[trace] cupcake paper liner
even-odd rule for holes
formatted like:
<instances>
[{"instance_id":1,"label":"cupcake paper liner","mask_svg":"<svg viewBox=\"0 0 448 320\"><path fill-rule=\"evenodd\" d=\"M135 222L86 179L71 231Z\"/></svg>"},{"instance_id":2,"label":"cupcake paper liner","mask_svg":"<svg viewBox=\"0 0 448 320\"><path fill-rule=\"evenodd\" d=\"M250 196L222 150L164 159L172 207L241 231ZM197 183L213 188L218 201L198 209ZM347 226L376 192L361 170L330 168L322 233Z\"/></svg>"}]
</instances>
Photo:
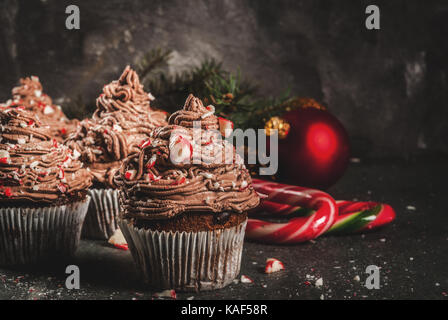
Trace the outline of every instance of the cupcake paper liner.
<instances>
[{"instance_id":1,"label":"cupcake paper liner","mask_svg":"<svg viewBox=\"0 0 448 320\"><path fill-rule=\"evenodd\" d=\"M106 240L110 238L118 227L117 217L120 209L118 199L118 190L109 188L111 189L90 189L89 194L92 199L88 209L87 215L85 220L82 234L83 238L102 240Z\"/></svg>"},{"instance_id":2,"label":"cupcake paper liner","mask_svg":"<svg viewBox=\"0 0 448 320\"><path fill-rule=\"evenodd\" d=\"M82 226L90 200L88 195L85 200L61 206L34 208L9 207L5 208L0 208L0 265L14 265L33 264L47 259L51 257L60 258L64 258L72 256L78 247L80 239Z\"/></svg>"},{"instance_id":3,"label":"cupcake paper liner","mask_svg":"<svg viewBox=\"0 0 448 320\"><path fill-rule=\"evenodd\" d=\"M242 251L247 220L240 224L231 228L196 232L171 232L147 230L134 227L127 219L119 220L120 227L127 242L137 267L143 274L144 279L151 287L161 289L174 289L178 291L202 291L222 288L229 284L236 278L240 271Z\"/></svg>"}]
</instances>

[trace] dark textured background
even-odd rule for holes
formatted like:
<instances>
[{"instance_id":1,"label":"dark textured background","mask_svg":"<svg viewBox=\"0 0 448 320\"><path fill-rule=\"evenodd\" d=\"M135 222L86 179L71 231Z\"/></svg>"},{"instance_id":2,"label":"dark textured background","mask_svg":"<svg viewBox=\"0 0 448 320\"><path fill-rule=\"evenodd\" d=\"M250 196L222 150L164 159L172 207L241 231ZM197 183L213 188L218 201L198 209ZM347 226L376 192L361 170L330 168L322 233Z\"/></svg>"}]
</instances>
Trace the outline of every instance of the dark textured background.
<instances>
[{"instance_id":1,"label":"dark textured background","mask_svg":"<svg viewBox=\"0 0 448 320\"><path fill-rule=\"evenodd\" d=\"M413 1L407 0L371 1L276 0L191 1L179 0L135 1L103 0L70 2L81 8L81 31L65 30L65 1L0 0L0 100L8 98L11 88L22 75L39 74L47 92L64 106L81 93L85 101L92 103L104 84L116 78L127 63L135 63L150 48L165 47L175 50L169 69L173 73L210 56L222 61L229 70L240 68L248 77L257 81L266 95L280 93L290 86L293 93L313 97L325 103L343 122L351 135L356 157L385 157L353 163L344 176L329 192L337 199L370 200L390 203L397 212L397 219L391 225L368 234L323 238L296 246L270 246L246 242L241 273L254 278L255 284L233 284L226 289L198 294L180 294L178 298L212 299L447 299L448 295L446 187L447 157L413 157L421 153L437 155L448 152L447 66L448 48L448 1ZM83 241L73 262L81 267L82 289L70 291L64 288L64 268L50 264L54 270L18 270L0 269L0 299L151 299L153 292L142 285L132 265L130 254L109 247L103 242ZM366 4L378 4L381 10L381 31L367 31L364 26ZM367 290L363 285L366 265L382 266L381 290ZM285 262L286 271L267 276L260 271L267 257L275 257ZM320 289L306 283L306 274L323 278L324 286ZM71 115L79 110L65 110ZM354 280L357 274L362 282Z\"/></svg>"},{"instance_id":2,"label":"dark textured background","mask_svg":"<svg viewBox=\"0 0 448 320\"><path fill-rule=\"evenodd\" d=\"M278 1L245 0L211 1L160 0L142 1L99 0L95 1L17 0L1 0L0 5L0 100L6 100L19 77L31 74L40 76L46 91L63 106L80 93L87 102L93 102L104 84L117 77L126 64L135 62L150 48L165 47L175 50L169 69L172 73L199 62L205 57L213 57L224 62L226 69L235 70L239 67L248 78L255 79L266 95L280 93L290 86L294 94L313 97L327 105L332 112L340 118L351 135L355 156L410 156L420 153L446 153L448 149L447 68L448 44L447 40L448 20L448 1L411 1L407 0L369 1L282 0ZM381 31L368 31L364 26L366 5L376 3L381 8ZM65 6L76 3L81 9L81 30L71 31L65 29ZM65 110L70 115L75 110Z\"/></svg>"}]
</instances>

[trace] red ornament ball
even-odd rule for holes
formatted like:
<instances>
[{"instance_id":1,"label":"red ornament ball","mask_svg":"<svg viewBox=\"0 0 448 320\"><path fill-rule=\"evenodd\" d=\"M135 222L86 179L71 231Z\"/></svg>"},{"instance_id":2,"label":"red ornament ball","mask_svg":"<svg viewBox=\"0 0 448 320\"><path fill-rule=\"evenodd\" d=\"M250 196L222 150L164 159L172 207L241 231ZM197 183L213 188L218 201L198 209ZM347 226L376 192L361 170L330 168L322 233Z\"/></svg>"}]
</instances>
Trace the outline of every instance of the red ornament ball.
<instances>
[{"instance_id":1,"label":"red ornament ball","mask_svg":"<svg viewBox=\"0 0 448 320\"><path fill-rule=\"evenodd\" d=\"M279 140L279 175L281 179L287 182L301 186L326 189L331 186L342 176L346 169L349 162L350 152L350 146L348 134L343 126L338 119L327 111L314 108L300 108L286 113L281 117L291 125L289 135L284 139Z\"/></svg>"}]
</instances>

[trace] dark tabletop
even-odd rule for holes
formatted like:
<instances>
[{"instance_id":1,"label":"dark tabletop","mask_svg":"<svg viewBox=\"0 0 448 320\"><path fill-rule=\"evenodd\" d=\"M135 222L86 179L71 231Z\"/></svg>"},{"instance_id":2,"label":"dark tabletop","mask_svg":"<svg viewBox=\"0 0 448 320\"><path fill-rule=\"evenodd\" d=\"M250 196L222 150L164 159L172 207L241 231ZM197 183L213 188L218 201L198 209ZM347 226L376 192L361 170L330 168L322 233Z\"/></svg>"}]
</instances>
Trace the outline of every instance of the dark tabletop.
<instances>
[{"instance_id":1,"label":"dark tabletop","mask_svg":"<svg viewBox=\"0 0 448 320\"><path fill-rule=\"evenodd\" d=\"M177 293L177 299L448 299L448 210L445 204L448 196L445 180L448 176L447 158L425 158L416 160L388 160L366 161L362 159L359 163L352 163L344 177L328 191L337 199L382 201L391 204L397 212L397 218L392 224L374 232L353 235L323 237L307 243L291 246L277 246L245 242L241 272L255 281L251 284L237 282L221 290L199 293ZM142 285L136 272L129 252L113 248L104 242L83 240L75 257L69 262L20 270L0 269L0 299L153 299L154 292ZM65 267L68 263L79 266L81 275L81 287L78 291L65 289ZM368 265L380 266L380 289L366 289L365 284L367 276L365 270ZM284 262L286 270L266 276L263 272L266 259L274 257ZM316 285L316 281L322 277L323 286Z\"/></svg>"}]
</instances>

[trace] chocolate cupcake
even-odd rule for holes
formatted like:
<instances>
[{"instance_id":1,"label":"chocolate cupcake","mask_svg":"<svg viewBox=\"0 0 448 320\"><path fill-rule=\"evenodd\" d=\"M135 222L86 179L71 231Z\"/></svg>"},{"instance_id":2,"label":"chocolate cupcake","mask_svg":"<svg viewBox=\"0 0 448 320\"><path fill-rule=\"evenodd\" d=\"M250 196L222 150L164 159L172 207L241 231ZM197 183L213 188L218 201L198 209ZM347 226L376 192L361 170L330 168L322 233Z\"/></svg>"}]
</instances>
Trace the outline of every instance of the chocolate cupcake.
<instances>
[{"instance_id":1,"label":"chocolate cupcake","mask_svg":"<svg viewBox=\"0 0 448 320\"><path fill-rule=\"evenodd\" d=\"M153 287L186 291L211 290L227 286L240 272L241 255L248 210L257 206L259 202L259 197L251 185L251 178L242 160L231 144L221 138L218 121L213 106L204 107L201 100L190 95L183 108L170 116L167 126L156 129L141 151L128 157L114 179L120 187L120 202L122 206L122 215L120 226L136 263L143 273L145 280ZM198 127L194 128L197 120Z\"/></svg>"},{"instance_id":2,"label":"chocolate cupcake","mask_svg":"<svg viewBox=\"0 0 448 320\"><path fill-rule=\"evenodd\" d=\"M51 256L63 257L72 255L78 246L82 226L90 199L87 195L87 191L91 183L91 177L88 171L82 168L82 163L75 159L70 149L56 141L51 134L49 128L38 120L35 114L18 107L18 108L0 108L0 265L12 265L36 263Z\"/></svg>"},{"instance_id":3,"label":"chocolate cupcake","mask_svg":"<svg viewBox=\"0 0 448 320\"><path fill-rule=\"evenodd\" d=\"M127 156L140 151L141 146L149 137L152 131L157 127L166 124L166 112L153 110L150 106L150 100L152 96L144 91L136 72L127 66L118 80L113 81L103 87L103 93L96 99L96 109L91 119L83 120L78 128L77 132L73 134L67 139L66 143L80 158L93 175L93 186L89 192L92 200L87 216L83 232L84 237L96 239L109 239L118 227L116 217L119 210L117 191L113 181L113 176Z\"/></svg>"},{"instance_id":4,"label":"chocolate cupcake","mask_svg":"<svg viewBox=\"0 0 448 320\"><path fill-rule=\"evenodd\" d=\"M60 106L54 105L51 98L41 90L43 90L38 77L33 76L20 79L20 85L12 89L13 99L8 101L6 106L9 107L21 106L35 114L36 118L44 125L48 125L52 134L58 141L62 141L67 138L69 134L75 131L79 121L75 119L70 121L63 112Z\"/></svg>"}]
</instances>

